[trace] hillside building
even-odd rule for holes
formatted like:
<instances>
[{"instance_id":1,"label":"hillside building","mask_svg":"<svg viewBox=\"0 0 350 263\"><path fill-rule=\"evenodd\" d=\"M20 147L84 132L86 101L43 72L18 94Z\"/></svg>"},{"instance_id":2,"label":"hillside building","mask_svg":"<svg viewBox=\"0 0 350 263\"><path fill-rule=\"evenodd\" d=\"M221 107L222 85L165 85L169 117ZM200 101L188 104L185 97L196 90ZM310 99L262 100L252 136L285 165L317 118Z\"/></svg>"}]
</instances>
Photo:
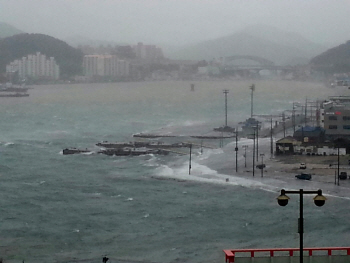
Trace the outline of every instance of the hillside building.
<instances>
[{"instance_id":1,"label":"hillside building","mask_svg":"<svg viewBox=\"0 0 350 263\"><path fill-rule=\"evenodd\" d=\"M54 57L46 58L47 56L38 52L35 54L31 54L26 57L22 57L22 59L18 59L11 62L10 64L6 65L6 74L14 74L18 72L18 74L21 79L25 79L29 77L37 79L43 79L58 80L60 75L60 69L55 60Z\"/></svg>"},{"instance_id":2,"label":"hillside building","mask_svg":"<svg viewBox=\"0 0 350 263\"><path fill-rule=\"evenodd\" d=\"M136 58L140 59L144 59L150 61L156 60L159 59L163 59L164 57L162 50L162 49L154 45L145 45L141 42L140 42L135 46L133 47L136 55Z\"/></svg>"}]
</instances>

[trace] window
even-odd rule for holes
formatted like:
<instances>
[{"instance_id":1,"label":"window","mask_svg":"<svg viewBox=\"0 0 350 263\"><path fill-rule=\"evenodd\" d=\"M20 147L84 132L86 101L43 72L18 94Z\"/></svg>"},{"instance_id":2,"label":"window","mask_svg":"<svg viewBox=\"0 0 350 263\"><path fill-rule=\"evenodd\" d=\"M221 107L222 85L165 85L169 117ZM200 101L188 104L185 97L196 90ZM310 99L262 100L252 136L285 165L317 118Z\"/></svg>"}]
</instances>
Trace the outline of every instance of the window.
<instances>
[{"instance_id":1,"label":"window","mask_svg":"<svg viewBox=\"0 0 350 263\"><path fill-rule=\"evenodd\" d=\"M329 116L329 120L337 120L337 116Z\"/></svg>"},{"instance_id":2,"label":"window","mask_svg":"<svg viewBox=\"0 0 350 263\"><path fill-rule=\"evenodd\" d=\"M350 125L343 125L343 129L347 129L348 130L349 129L350 131Z\"/></svg>"},{"instance_id":3,"label":"window","mask_svg":"<svg viewBox=\"0 0 350 263\"><path fill-rule=\"evenodd\" d=\"M349 121L350 120L350 116L343 116L343 120L345 121Z\"/></svg>"},{"instance_id":4,"label":"window","mask_svg":"<svg viewBox=\"0 0 350 263\"><path fill-rule=\"evenodd\" d=\"M337 125L329 125L329 129L337 129Z\"/></svg>"}]
</instances>

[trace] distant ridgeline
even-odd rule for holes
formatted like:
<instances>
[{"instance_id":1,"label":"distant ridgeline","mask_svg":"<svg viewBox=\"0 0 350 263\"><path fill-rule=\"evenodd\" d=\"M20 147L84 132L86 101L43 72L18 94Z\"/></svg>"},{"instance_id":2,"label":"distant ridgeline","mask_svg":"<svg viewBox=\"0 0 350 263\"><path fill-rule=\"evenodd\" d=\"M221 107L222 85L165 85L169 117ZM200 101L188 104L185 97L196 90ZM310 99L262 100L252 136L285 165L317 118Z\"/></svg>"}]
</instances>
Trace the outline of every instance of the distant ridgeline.
<instances>
[{"instance_id":1,"label":"distant ridgeline","mask_svg":"<svg viewBox=\"0 0 350 263\"><path fill-rule=\"evenodd\" d=\"M330 49L315 57L311 59L310 64L315 70L330 74L337 73L346 73L350 72L350 41L347 41L346 43Z\"/></svg>"},{"instance_id":2,"label":"distant ridgeline","mask_svg":"<svg viewBox=\"0 0 350 263\"><path fill-rule=\"evenodd\" d=\"M63 41L43 34L32 34L24 33L1 39L0 40L0 73L4 73L6 70L6 65L13 61L37 52L40 52L48 57L54 57L57 63L60 67L60 72L61 78L65 79L78 74L82 74L82 69L83 53L79 50L70 46Z\"/></svg>"}]
</instances>

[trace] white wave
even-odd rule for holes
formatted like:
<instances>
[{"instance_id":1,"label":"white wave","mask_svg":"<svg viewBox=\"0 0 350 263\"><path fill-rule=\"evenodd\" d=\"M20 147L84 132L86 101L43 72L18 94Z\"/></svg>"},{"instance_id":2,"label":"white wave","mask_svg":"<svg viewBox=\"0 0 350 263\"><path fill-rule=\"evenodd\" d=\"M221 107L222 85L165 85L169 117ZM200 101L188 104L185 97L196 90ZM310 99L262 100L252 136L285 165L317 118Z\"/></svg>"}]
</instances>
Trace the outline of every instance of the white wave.
<instances>
[{"instance_id":1,"label":"white wave","mask_svg":"<svg viewBox=\"0 0 350 263\"><path fill-rule=\"evenodd\" d=\"M183 123L181 124L184 126L188 126L186 127L190 126L201 125L205 123L204 121L198 121L188 120Z\"/></svg>"},{"instance_id":2,"label":"white wave","mask_svg":"<svg viewBox=\"0 0 350 263\"><path fill-rule=\"evenodd\" d=\"M237 185L249 187L259 187L259 188L264 186L264 184L260 182L235 176L229 175L221 174L214 170L213 170L206 166L195 162L192 162L190 175L189 172L189 167L187 163L182 166L177 168L173 168L166 165L162 165L156 169L157 176L164 177L172 178L182 180L195 181L207 183L222 184Z\"/></svg>"},{"instance_id":3,"label":"white wave","mask_svg":"<svg viewBox=\"0 0 350 263\"><path fill-rule=\"evenodd\" d=\"M198 158L200 160L205 160L212 156L212 155L223 154L224 152L222 148L217 148L219 149L205 149L203 150L203 154L199 155Z\"/></svg>"},{"instance_id":4,"label":"white wave","mask_svg":"<svg viewBox=\"0 0 350 263\"><path fill-rule=\"evenodd\" d=\"M13 142L8 142L4 143L4 146L10 146L16 144Z\"/></svg>"},{"instance_id":5,"label":"white wave","mask_svg":"<svg viewBox=\"0 0 350 263\"><path fill-rule=\"evenodd\" d=\"M80 154L87 155L91 155L95 153L96 152L91 151L89 152L84 152Z\"/></svg>"},{"instance_id":6,"label":"white wave","mask_svg":"<svg viewBox=\"0 0 350 263\"><path fill-rule=\"evenodd\" d=\"M158 158L153 154L148 155L151 157L151 158L145 161L143 165L145 166L154 167L159 166L159 164L157 162Z\"/></svg>"}]
</instances>

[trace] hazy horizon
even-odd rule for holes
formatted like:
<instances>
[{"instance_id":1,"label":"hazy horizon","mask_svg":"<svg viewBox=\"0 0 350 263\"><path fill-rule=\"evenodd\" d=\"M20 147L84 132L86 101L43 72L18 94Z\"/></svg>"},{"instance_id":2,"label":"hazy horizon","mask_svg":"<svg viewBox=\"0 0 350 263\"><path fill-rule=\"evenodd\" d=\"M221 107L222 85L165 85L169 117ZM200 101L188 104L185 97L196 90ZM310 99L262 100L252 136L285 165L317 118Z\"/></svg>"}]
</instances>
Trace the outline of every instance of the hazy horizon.
<instances>
[{"instance_id":1,"label":"hazy horizon","mask_svg":"<svg viewBox=\"0 0 350 263\"><path fill-rule=\"evenodd\" d=\"M75 1L67 0L15 0L0 0L0 13L1 21L11 25L25 32L32 33L41 33L64 39L76 36L81 36L93 40L97 40L124 43L133 43L142 42L152 44L161 44L178 46L226 36L240 31L249 26L256 25L272 26L281 30L297 33L311 41L322 45L339 44L349 40L350 25L346 22L350 11L350 1L344 0L333 1L325 0L296 0L292 1L282 0L249 1L229 0L210 1L206 0L171 0L167 1L155 0L138 1L134 0L106 0L102 1L92 0Z\"/></svg>"}]
</instances>

